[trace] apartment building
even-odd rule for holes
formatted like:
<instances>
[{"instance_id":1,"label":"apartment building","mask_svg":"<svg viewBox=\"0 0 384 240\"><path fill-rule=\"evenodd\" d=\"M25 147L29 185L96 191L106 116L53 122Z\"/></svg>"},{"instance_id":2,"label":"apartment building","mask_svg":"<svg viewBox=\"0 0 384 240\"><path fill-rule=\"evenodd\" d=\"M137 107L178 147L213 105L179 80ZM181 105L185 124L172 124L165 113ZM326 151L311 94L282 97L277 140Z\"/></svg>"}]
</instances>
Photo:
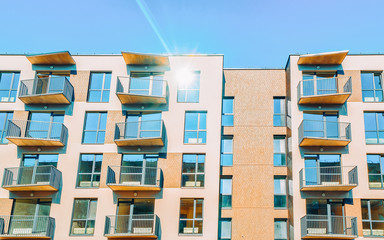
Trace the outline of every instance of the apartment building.
<instances>
[{"instance_id":1,"label":"apartment building","mask_svg":"<svg viewBox=\"0 0 384 240\"><path fill-rule=\"evenodd\" d=\"M223 55L153 55L124 52L118 55L71 55L68 51L35 55L0 55L0 142L2 187L0 191L0 239L172 239L217 239L218 234L220 161Z\"/></svg>"}]
</instances>

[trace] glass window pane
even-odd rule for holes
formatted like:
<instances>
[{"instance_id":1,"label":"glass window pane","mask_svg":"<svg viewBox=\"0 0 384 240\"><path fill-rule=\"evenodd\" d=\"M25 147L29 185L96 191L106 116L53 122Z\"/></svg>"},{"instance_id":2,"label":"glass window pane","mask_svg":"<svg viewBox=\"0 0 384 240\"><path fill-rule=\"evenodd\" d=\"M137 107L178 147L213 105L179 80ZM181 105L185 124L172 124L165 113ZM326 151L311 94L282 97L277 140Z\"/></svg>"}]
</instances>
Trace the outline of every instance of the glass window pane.
<instances>
[{"instance_id":1,"label":"glass window pane","mask_svg":"<svg viewBox=\"0 0 384 240\"><path fill-rule=\"evenodd\" d=\"M287 221L285 220L275 220L274 225L274 239L276 239L280 240L287 239Z\"/></svg>"},{"instance_id":2,"label":"glass window pane","mask_svg":"<svg viewBox=\"0 0 384 240\"><path fill-rule=\"evenodd\" d=\"M233 164L233 155L231 154L221 154L221 166L232 166Z\"/></svg>"},{"instance_id":3,"label":"glass window pane","mask_svg":"<svg viewBox=\"0 0 384 240\"><path fill-rule=\"evenodd\" d=\"M195 218L203 218L203 201L202 199L198 199L197 198L196 203Z\"/></svg>"},{"instance_id":4,"label":"glass window pane","mask_svg":"<svg viewBox=\"0 0 384 240\"><path fill-rule=\"evenodd\" d=\"M97 130L99 121L99 113L86 113L86 117L85 128L83 129L88 130Z\"/></svg>"},{"instance_id":5,"label":"glass window pane","mask_svg":"<svg viewBox=\"0 0 384 240\"><path fill-rule=\"evenodd\" d=\"M384 211L383 200L370 200L371 215L371 219L374 220L378 220L383 221L384 219Z\"/></svg>"},{"instance_id":6,"label":"glass window pane","mask_svg":"<svg viewBox=\"0 0 384 240\"><path fill-rule=\"evenodd\" d=\"M274 182L274 194L286 194L286 181L285 177L283 178L279 178L275 177Z\"/></svg>"},{"instance_id":7,"label":"glass window pane","mask_svg":"<svg viewBox=\"0 0 384 240\"><path fill-rule=\"evenodd\" d=\"M362 89L365 90L369 90L373 89L373 73L361 73L361 77Z\"/></svg>"},{"instance_id":8,"label":"glass window pane","mask_svg":"<svg viewBox=\"0 0 384 240\"><path fill-rule=\"evenodd\" d=\"M367 155L368 171L368 173L373 174L371 173L377 174L381 172L380 165L380 155Z\"/></svg>"},{"instance_id":9,"label":"glass window pane","mask_svg":"<svg viewBox=\"0 0 384 240\"><path fill-rule=\"evenodd\" d=\"M88 211L88 204L89 200L81 199L76 199L74 205L73 219L87 219Z\"/></svg>"},{"instance_id":10,"label":"glass window pane","mask_svg":"<svg viewBox=\"0 0 384 240\"><path fill-rule=\"evenodd\" d=\"M103 83L104 73L91 73L91 77L89 89L96 90L101 90L103 87Z\"/></svg>"},{"instance_id":11,"label":"glass window pane","mask_svg":"<svg viewBox=\"0 0 384 240\"><path fill-rule=\"evenodd\" d=\"M185 118L185 130L197 130L198 128L198 113L195 113L187 112Z\"/></svg>"},{"instance_id":12,"label":"glass window pane","mask_svg":"<svg viewBox=\"0 0 384 240\"><path fill-rule=\"evenodd\" d=\"M84 134L83 143L88 144L92 143L96 143L96 133L95 131L93 132L86 131L88 132L84 132Z\"/></svg>"},{"instance_id":13,"label":"glass window pane","mask_svg":"<svg viewBox=\"0 0 384 240\"><path fill-rule=\"evenodd\" d=\"M199 128L201 130L206 130L206 113L199 113L200 117Z\"/></svg>"},{"instance_id":14,"label":"glass window pane","mask_svg":"<svg viewBox=\"0 0 384 240\"><path fill-rule=\"evenodd\" d=\"M285 194L284 196L280 195L275 195L274 198L274 207L277 208L285 208L287 205L286 198Z\"/></svg>"},{"instance_id":15,"label":"glass window pane","mask_svg":"<svg viewBox=\"0 0 384 240\"><path fill-rule=\"evenodd\" d=\"M233 114L233 107L234 99L232 98L224 98L223 101L223 113L228 113Z\"/></svg>"},{"instance_id":16,"label":"glass window pane","mask_svg":"<svg viewBox=\"0 0 384 240\"><path fill-rule=\"evenodd\" d=\"M232 179L221 179L220 190L220 194L231 195L232 193Z\"/></svg>"},{"instance_id":17,"label":"glass window pane","mask_svg":"<svg viewBox=\"0 0 384 240\"><path fill-rule=\"evenodd\" d=\"M370 113L372 112L366 113L368 112L364 113L364 117L365 131L373 131L377 130L376 115L376 113Z\"/></svg>"},{"instance_id":18,"label":"glass window pane","mask_svg":"<svg viewBox=\"0 0 384 240\"><path fill-rule=\"evenodd\" d=\"M197 132L193 131L195 132L188 132L190 131L186 132L185 131L184 142L185 143L197 144L198 142L197 136Z\"/></svg>"},{"instance_id":19,"label":"glass window pane","mask_svg":"<svg viewBox=\"0 0 384 240\"><path fill-rule=\"evenodd\" d=\"M220 229L220 236L218 236L222 239L231 239L231 230L232 226L231 221L230 219L223 219L219 222L221 222Z\"/></svg>"},{"instance_id":20,"label":"glass window pane","mask_svg":"<svg viewBox=\"0 0 384 240\"><path fill-rule=\"evenodd\" d=\"M369 220L368 207L368 200L361 200L362 218L364 221L364 219Z\"/></svg>"}]
</instances>

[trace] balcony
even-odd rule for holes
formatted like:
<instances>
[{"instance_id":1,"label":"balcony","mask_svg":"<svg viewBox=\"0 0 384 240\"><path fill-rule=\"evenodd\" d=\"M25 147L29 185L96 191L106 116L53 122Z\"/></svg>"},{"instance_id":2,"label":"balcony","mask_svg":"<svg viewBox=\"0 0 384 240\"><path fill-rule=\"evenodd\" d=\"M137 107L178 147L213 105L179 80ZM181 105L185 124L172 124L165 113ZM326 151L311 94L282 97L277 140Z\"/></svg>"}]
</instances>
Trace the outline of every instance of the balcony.
<instances>
[{"instance_id":1,"label":"balcony","mask_svg":"<svg viewBox=\"0 0 384 240\"><path fill-rule=\"evenodd\" d=\"M69 81L68 77L64 76L60 76L58 77L52 77L38 78L26 80L22 80L20 83L19 99L26 104L70 104L73 98L74 91L73 87Z\"/></svg>"},{"instance_id":2,"label":"balcony","mask_svg":"<svg viewBox=\"0 0 384 240\"><path fill-rule=\"evenodd\" d=\"M161 189L160 183L161 169L152 167L141 167L119 166L109 166L107 174L107 186L111 188L114 191L160 191Z\"/></svg>"},{"instance_id":3,"label":"balcony","mask_svg":"<svg viewBox=\"0 0 384 240\"><path fill-rule=\"evenodd\" d=\"M153 214L143 214L137 215L124 215L110 216L106 216L105 229L104 236L110 239L136 239L141 238L154 239L158 239L159 227L159 220L157 216Z\"/></svg>"},{"instance_id":4,"label":"balcony","mask_svg":"<svg viewBox=\"0 0 384 240\"><path fill-rule=\"evenodd\" d=\"M301 191L349 191L358 186L358 182L357 171L357 167L346 167L321 167L305 168L299 171L300 181L300 187Z\"/></svg>"},{"instance_id":5,"label":"balcony","mask_svg":"<svg viewBox=\"0 0 384 240\"><path fill-rule=\"evenodd\" d=\"M61 147L65 145L67 138L68 134L68 130L63 123L47 122L25 120L9 120L8 125L7 134L6 138L11 142L19 146L50 146Z\"/></svg>"},{"instance_id":6,"label":"balcony","mask_svg":"<svg viewBox=\"0 0 384 240\"><path fill-rule=\"evenodd\" d=\"M115 130L115 143L119 146L164 146L165 131L164 130L164 124L162 120L155 120L151 121L143 121L131 122L117 123Z\"/></svg>"},{"instance_id":7,"label":"balcony","mask_svg":"<svg viewBox=\"0 0 384 240\"><path fill-rule=\"evenodd\" d=\"M304 239L354 239L358 237L357 222L357 217L351 217L319 215L307 215L301 218L301 237Z\"/></svg>"},{"instance_id":8,"label":"balcony","mask_svg":"<svg viewBox=\"0 0 384 240\"><path fill-rule=\"evenodd\" d=\"M37 166L33 167L29 167L7 168L4 171L3 181L2 184L2 188L6 189L12 192L31 191L58 191L60 186L61 178L61 173L58 169L53 166Z\"/></svg>"},{"instance_id":9,"label":"balcony","mask_svg":"<svg viewBox=\"0 0 384 240\"><path fill-rule=\"evenodd\" d=\"M303 120L299 128L299 145L302 147L313 146L317 146L324 147L322 146L340 147L344 147L348 145L351 141L351 127L350 123L337 122L327 121L307 120Z\"/></svg>"},{"instance_id":10,"label":"balcony","mask_svg":"<svg viewBox=\"0 0 384 240\"><path fill-rule=\"evenodd\" d=\"M336 77L332 78L321 78L305 80L300 81L297 88L298 102L300 104L344 104L351 95L352 93L352 82L351 77Z\"/></svg>"},{"instance_id":11,"label":"balcony","mask_svg":"<svg viewBox=\"0 0 384 240\"><path fill-rule=\"evenodd\" d=\"M0 216L0 239L52 239L54 232L55 221L53 218L46 216L27 216L13 215L11 216Z\"/></svg>"},{"instance_id":12,"label":"balcony","mask_svg":"<svg viewBox=\"0 0 384 240\"><path fill-rule=\"evenodd\" d=\"M166 104L167 102L166 96L167 86L167 81L162 78L162 76L154 77L118 77L116 93L118 97L122 104Z\"/></svg>"}]
</instances>

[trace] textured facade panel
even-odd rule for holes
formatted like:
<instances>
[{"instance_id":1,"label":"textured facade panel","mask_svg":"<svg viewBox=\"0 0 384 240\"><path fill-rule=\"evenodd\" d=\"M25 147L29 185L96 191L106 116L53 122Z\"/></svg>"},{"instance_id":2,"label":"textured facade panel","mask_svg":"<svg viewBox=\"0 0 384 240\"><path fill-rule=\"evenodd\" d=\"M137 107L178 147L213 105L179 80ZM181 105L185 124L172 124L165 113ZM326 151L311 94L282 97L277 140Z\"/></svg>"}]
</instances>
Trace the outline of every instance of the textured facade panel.
<instances>
[{"instance_id":1,"label":"textured facade panel","mask_svg":"<svg viewBox=\"0 0 384 240\"><path fill-rule=\"evenodd\" d=\"M90 71L77 71L77 74L75 75L71 75L70 77L70 81L74 88L75 100L77 102L87 102L88 88L90 77Z\"/></svg>"}]
</instances>

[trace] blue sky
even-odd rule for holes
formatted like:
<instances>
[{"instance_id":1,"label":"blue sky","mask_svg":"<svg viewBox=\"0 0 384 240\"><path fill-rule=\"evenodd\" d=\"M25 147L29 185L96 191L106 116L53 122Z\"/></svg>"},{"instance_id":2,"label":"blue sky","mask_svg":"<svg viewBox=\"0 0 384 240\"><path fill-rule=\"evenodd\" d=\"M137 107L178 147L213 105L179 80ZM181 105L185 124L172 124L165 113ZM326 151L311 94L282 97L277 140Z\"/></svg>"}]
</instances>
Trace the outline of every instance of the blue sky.
<instances>
[{"instance_id":1,"label":"blue sky","mask_svg":"<svg viewBox=\"0 0 384 240\"><path fill-rule=\"evenodd\" d=\"M314 53L327 51L348 50L352 53L384 53L384 20L383 16L384 0L323 0L319 1L309 0L133 0L63 0L59 1L45 0L0 0L0 53L35 53L68 50L73 54L106 53L118 53L125 51L152 53L205 53L225 55L225 67L272 67L283 68L290 53Z\"/></svg>"}]
</instances>

